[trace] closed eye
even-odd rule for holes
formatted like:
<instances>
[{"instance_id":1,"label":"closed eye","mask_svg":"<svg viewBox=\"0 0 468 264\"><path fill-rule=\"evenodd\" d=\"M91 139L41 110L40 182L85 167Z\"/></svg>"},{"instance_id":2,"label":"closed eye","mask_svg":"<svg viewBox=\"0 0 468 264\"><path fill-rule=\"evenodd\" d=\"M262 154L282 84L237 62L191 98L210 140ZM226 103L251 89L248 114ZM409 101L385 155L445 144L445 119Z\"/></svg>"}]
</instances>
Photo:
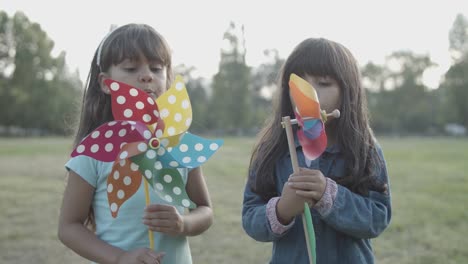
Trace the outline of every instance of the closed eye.
<instances>
[{"instance_id":1,"label":"closed eye","mask_svg":"<svg viewBox=\"0 0 468 264\"><path fill-rule=\"evenodd\" d=\"M161 72L163 69L162 67L152 67L151 70L152 72L157 73Z\"/></svg>"},{"instance_id":2,"label":"closed eye","mask_svg":"<svg viewBox=\"0 0 468 264\"><path fill-rule=\"evenodd\" d=\"M318 84L323 87L328 87L332 85L332 82L326 81L320 81Z\"/></svg>"},{"instance_id":3,"label":"closed eye","mask_svg":"<svg viewBox=\"0 0 468 264\"><path fill-rule=\"evenodd\" d=\"M131 72L129 73L134 72L136 71L136 68L134 67L126 67L123 69L127 72Z\"/></svg>"}]
</instances>

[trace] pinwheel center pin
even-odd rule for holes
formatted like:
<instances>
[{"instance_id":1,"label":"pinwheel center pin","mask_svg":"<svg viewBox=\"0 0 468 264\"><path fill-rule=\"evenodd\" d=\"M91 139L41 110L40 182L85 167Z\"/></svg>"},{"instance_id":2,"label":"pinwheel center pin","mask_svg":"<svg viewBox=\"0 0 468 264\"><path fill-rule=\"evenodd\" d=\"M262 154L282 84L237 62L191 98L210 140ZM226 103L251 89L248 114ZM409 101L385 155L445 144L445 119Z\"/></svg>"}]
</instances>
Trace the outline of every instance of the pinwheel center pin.
<instances>
[{"instance_id":1,"label":"pinwheel center pin","mask_svg":"<svg viewBox=\"0 0 468 264\"><path fill-rule=\"evenodd\" d=\"M158 149L160 146L160 140L157 138L151 138L149 142L149 144L150 148L154 149Z\"/></svg>"}]
</instances>

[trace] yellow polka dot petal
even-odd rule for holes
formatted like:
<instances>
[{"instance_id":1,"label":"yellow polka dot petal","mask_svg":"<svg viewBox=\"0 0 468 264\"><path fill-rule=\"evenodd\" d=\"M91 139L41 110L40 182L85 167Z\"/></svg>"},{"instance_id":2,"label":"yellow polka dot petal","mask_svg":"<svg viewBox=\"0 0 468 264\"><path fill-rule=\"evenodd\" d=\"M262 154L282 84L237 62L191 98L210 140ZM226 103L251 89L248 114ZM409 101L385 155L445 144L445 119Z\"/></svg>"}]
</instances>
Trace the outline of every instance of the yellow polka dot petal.
<instances>
[{"instance_id":1,"label":"yellow polka dot petal","mask_svg":"<svg viewBox=\"0 0 468 264\"><path fill-rule=\"evenodd\" d=\"M190 128L186 124L191 122L192 118L192 110L189 97L184 83L183 76L177 75L169 90L159 97L157 98L156 102L161 112L161 116L165 123L165 130L162 137L169 139L169 147L178 144L180 134L184 133Z\"/></svg>"}]
</instances>

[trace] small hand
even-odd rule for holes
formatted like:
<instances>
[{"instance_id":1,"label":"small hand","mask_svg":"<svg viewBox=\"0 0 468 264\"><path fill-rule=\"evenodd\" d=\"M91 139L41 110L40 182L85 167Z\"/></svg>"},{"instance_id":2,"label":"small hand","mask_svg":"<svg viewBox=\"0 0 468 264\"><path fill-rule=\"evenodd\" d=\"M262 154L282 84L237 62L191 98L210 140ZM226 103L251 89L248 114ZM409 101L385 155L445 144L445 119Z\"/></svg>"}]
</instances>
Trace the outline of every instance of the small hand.
<instances>
[{"instance_id":1,"label":"small hand","mask_svg":"<svg viewBox=\"0 0 468 264\"><path fill-rule=\"evenodd\" d=\"M157 204L153 204L145 207L145 212L143 218L143 223L148 226L150 230L176 236L183 234L184 230L184 219L183 217L174 206L169 205Z\"/></svg>"},{"instance_id":2,"label":"small hand","mask_svg":"<svg viewBox=\"0 0 468 264\"><path fill-rule=\"evenodd\" d=\"M297 195L305 199L312 200L314 204L309 204L312 206L321 199L325 191L326 185L326 179L320 170L315 170L303 168L300 168L300 172L296 175L294 174L288 179L287 185L294 189Z\"/></svg>"},{"instance_id":3,"label":"small hand","mask_svg":"<svg viewBox=\"0 0 468 264\"><path fill-rule=\"evenodd\" d=\"M127 251L121 254L118 258L116 263L119 264L139 264L143 263L148 264L161 264L163 258L165 254L166 253L162 252L157 253L152 250L148 248L138 248L138 249Z\"/></svg>"},{"instance_id":4,"label":"small hand","mask_svg":"<svg viewBox=\"0 0 468 264\"><path fill-rule=\"evenodd\" d=\"M299 196L296 189L292 188L288 181L284 184L281 196L279 201L277 205L277 215L278 219L281 223L286 224L290 223L295 216L303 213L304 207L304 203L308 203L311 207L317 202L312 199ZM300 172L291 174L289 178L297 177L303 174L301 171Z\"/></svg>"}]
</instances>

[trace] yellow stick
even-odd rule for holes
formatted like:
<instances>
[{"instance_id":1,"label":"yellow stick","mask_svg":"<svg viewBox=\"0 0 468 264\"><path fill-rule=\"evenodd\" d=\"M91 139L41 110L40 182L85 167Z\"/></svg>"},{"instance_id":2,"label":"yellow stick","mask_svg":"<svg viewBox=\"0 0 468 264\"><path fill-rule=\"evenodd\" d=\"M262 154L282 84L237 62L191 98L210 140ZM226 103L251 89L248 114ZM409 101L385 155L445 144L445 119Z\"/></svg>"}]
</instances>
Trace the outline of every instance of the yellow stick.
<instances>
[{"instance_id":1,"label":"yellow stick","mask_svg":"<svg viewBox=\"0 0 468 264\"><path fill-rule=\"evenodd\" d=\"M150 199L149 192L148 183L146 179L143 179L144 183L145 191L145 195L146 205L148 206L150 203ZM150 248L154 250L154 238L153 233L149 228L148 230L148 235L150 243Z\"/></svg>"},{"instance_id":2,"label":"yellow stick","mask_svg":"<svg viewBox=\"0 0 468 264\"><path fill-rule=\"evenodd\" d=\"M293 170L295 173L299 171L299 167L296 152L293 133L292 130L291 124L291 120L289 116L286 116L282 117L282 123L286 131L290 155L292 164ZM314 264L312 258L312 253L310 250L310 239L307 231L305 216L306 215L302 214L302 219L305 237L306 237L307 250L310 264Z\"/></svg>"}]
</instances>

